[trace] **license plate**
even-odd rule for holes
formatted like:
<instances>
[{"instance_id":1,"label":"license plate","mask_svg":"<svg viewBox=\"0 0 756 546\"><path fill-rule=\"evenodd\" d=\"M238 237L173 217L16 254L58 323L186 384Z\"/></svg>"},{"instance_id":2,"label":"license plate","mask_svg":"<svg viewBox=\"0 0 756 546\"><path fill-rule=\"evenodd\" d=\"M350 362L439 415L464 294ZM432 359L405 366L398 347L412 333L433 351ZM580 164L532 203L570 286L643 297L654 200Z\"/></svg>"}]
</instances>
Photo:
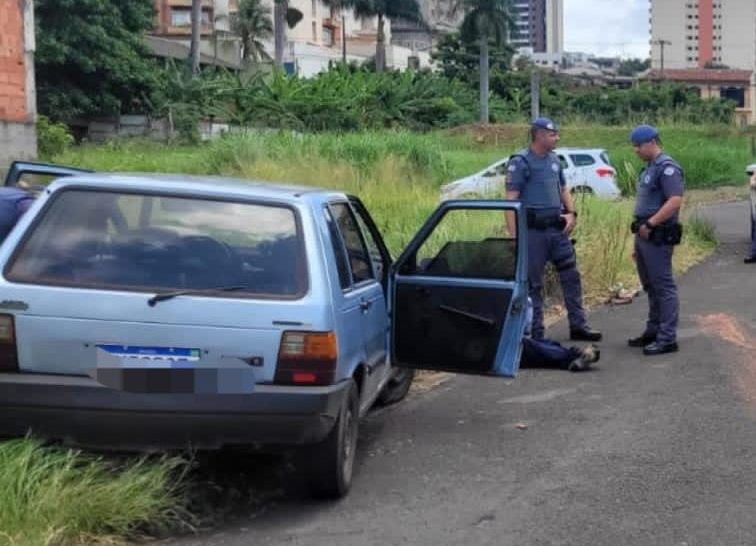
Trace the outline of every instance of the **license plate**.
<instances>
[{"instance_id":1,"label":"license plate","mask_svg":"<svg viewBox=\"0 0 756 546\"><path fill-rule=\"evenodd\" d=\"M98 362L106 361L112 364L114 359L124 366L147 367L153 366L162 367L187 367L200 360L200 349L195 348L140 346L130 346L110 344L97 344L98 354Z\"/></svg>"}]
</instances>

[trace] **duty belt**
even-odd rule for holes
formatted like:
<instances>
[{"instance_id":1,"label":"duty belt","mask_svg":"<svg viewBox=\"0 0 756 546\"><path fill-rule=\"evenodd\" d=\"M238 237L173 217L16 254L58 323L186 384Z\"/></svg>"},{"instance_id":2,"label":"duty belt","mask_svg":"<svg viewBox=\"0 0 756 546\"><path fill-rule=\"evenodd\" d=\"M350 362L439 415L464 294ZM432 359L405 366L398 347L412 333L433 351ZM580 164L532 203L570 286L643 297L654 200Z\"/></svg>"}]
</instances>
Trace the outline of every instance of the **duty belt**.
<instances>
[{"instance_id":1,"label":"duty belt","mask_svg":"<svg viewBox=\"0 0 756 546\"><path fill-rule=\"evenodd\" d=\"M526 214L528 229L545 230L550 228L563 229L566 224L564 219L557 213L543 214L542 212L540 215L536 209L527 209Z\"/></svg>"},{"instance_id":2,"label":"duty belt","mask_svg":"<svg viewBox=\"0 0 756 546\"><path fill-rule=\"evenodd\" d=\"M676 245L680 243L682 238L683 226L677 222L663 224L653 227L648 240L657 245ZM634 220L631 224L631 232L637 234L640 228L651 216L635 216Z\"/></svg>"}]
</instances>

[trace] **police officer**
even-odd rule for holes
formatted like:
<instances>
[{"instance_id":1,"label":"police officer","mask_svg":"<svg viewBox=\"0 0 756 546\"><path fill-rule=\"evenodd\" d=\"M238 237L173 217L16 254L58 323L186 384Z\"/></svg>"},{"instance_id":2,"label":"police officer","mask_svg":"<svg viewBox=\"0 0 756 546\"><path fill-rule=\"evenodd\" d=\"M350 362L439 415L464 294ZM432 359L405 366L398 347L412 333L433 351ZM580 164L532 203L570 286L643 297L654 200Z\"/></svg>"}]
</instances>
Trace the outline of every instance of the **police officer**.
<instances>
[{"instance_id":1,"label":"police officer","mask_svg":"<svg viewBox=\"0 0 756 546\"><path fill-rule=\"evenodd\" d=\"M544 339L542 290L545 267L548 261L553 263L559 275L568 314L571 340L600 341L602 334L588 326L582 303L582 290L580 274L577 269L575 252L569 236L576 224L577 214L557 156L553 152L559 141L559 128L550 118L537 118L530 127L530 147L513 155L508 163L507 187L506 199L519 199L523 204L527 216L528 234L528 272L530 296L533 302L533 314L532 335L533 339ZM514 215L507 215L508 231L513 235L517 232Z\"/></svg>"},{"instance_id":2,"label":"police officer","mask_svg":"<svg viewBox=\"0 0 756 546\"><path fill-rule=\"evenodd\" d=\"M751 247L749 256L744 259L744 263L751 264L756 263L756 169L751 175L749 183L750 193L750 202L751 208L750 212L751 226Z\"/></svg>"},{"instance_id":3,"label":"police officer","mask_svg":"<svg viewBox=\"0 0 756 546\"><path fill-rule=\"evenodd\" d=\"M28 209L34 201L34 197L28 192L20 188L12 187L0 187L0 242L2 242L20 218Z\"/></svg>"},{"instance_id":4,"label":"police officer","mask_svg":"<svg viewBox=\"0 0 756 546\"><path fill-rule=\"evenodd\" d=\"M639 336L628 341L631 347L642 347L645 355L656 355L678 351L676 335L678 323L679 301L672 269L673 247L680 242L681 227L678 221L684 190L684 176L680 165L662 151L658 129L648 125L640 125L631 131L630 140L638 157L648 163L639 176L634 222L631 229L635 234L634 255L639 276L649 301L649 313L645 331Z\"/></svg>"}]
</instances>

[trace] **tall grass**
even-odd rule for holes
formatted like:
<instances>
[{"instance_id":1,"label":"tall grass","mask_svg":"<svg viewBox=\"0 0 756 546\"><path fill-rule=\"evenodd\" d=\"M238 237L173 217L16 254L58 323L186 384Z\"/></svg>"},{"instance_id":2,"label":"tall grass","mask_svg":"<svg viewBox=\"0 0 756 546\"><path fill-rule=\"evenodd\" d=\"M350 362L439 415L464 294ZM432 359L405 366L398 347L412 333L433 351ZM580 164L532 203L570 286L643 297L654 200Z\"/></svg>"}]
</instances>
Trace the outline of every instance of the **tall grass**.
<instances>
[{"instance_id":1,"label":"tall grass","mask_svg":"<svg viewBox=\"0 0 756 546\"><path fill-rule=\"evenodd\" d=\"M29 439L0 442L0 546L62 546L72 544L115 543L134 535L147 524L154 529L178 522L182 515L177 511L182 504L175 480L184 463L178 459L164 458L151 462L143 458L117 464L70 450L43 447L36 441Z\"/></svg>"}]
</instances>

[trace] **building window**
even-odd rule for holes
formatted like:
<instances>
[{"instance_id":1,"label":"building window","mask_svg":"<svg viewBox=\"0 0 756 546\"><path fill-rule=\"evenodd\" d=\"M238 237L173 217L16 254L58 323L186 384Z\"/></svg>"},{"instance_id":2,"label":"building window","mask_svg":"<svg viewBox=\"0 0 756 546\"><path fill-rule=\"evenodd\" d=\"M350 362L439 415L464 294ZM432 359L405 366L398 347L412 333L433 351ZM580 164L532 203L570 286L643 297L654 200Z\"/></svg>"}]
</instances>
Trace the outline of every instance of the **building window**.
<instances>
[{"instance_id":1,"label":"building window","mask_svg":"<svg viewBox=\"0 0 756 546\"><path fill-rule=\"evenodd\" d=\"M333 31L330 27L322 26L322 38L325 46L330 46L334 45Z\"/></svg>"},{"instance_id":2,"label":"building window","mask_svg":"<svg viewBox=\"0 0 756 546\"><path fill-rule=\"evenodd\" d=\"M730 100L735 102L737 107L742 109L745 105L745 90L742 88L728 87L720 88L720 98Z\"/></svg>"},{"instance_id":3,"label":"building window","mask_svg":"<svg viewBox=\"0 0 756 546\"><path fill-rule=\"evenodd\" d=\"M178 27L191 26L191 8L173 7L170 12L171 26ZM211 15L210 10L203 10L201 20L202 25L210 25Z\"/></svg>"}]
</instances>

